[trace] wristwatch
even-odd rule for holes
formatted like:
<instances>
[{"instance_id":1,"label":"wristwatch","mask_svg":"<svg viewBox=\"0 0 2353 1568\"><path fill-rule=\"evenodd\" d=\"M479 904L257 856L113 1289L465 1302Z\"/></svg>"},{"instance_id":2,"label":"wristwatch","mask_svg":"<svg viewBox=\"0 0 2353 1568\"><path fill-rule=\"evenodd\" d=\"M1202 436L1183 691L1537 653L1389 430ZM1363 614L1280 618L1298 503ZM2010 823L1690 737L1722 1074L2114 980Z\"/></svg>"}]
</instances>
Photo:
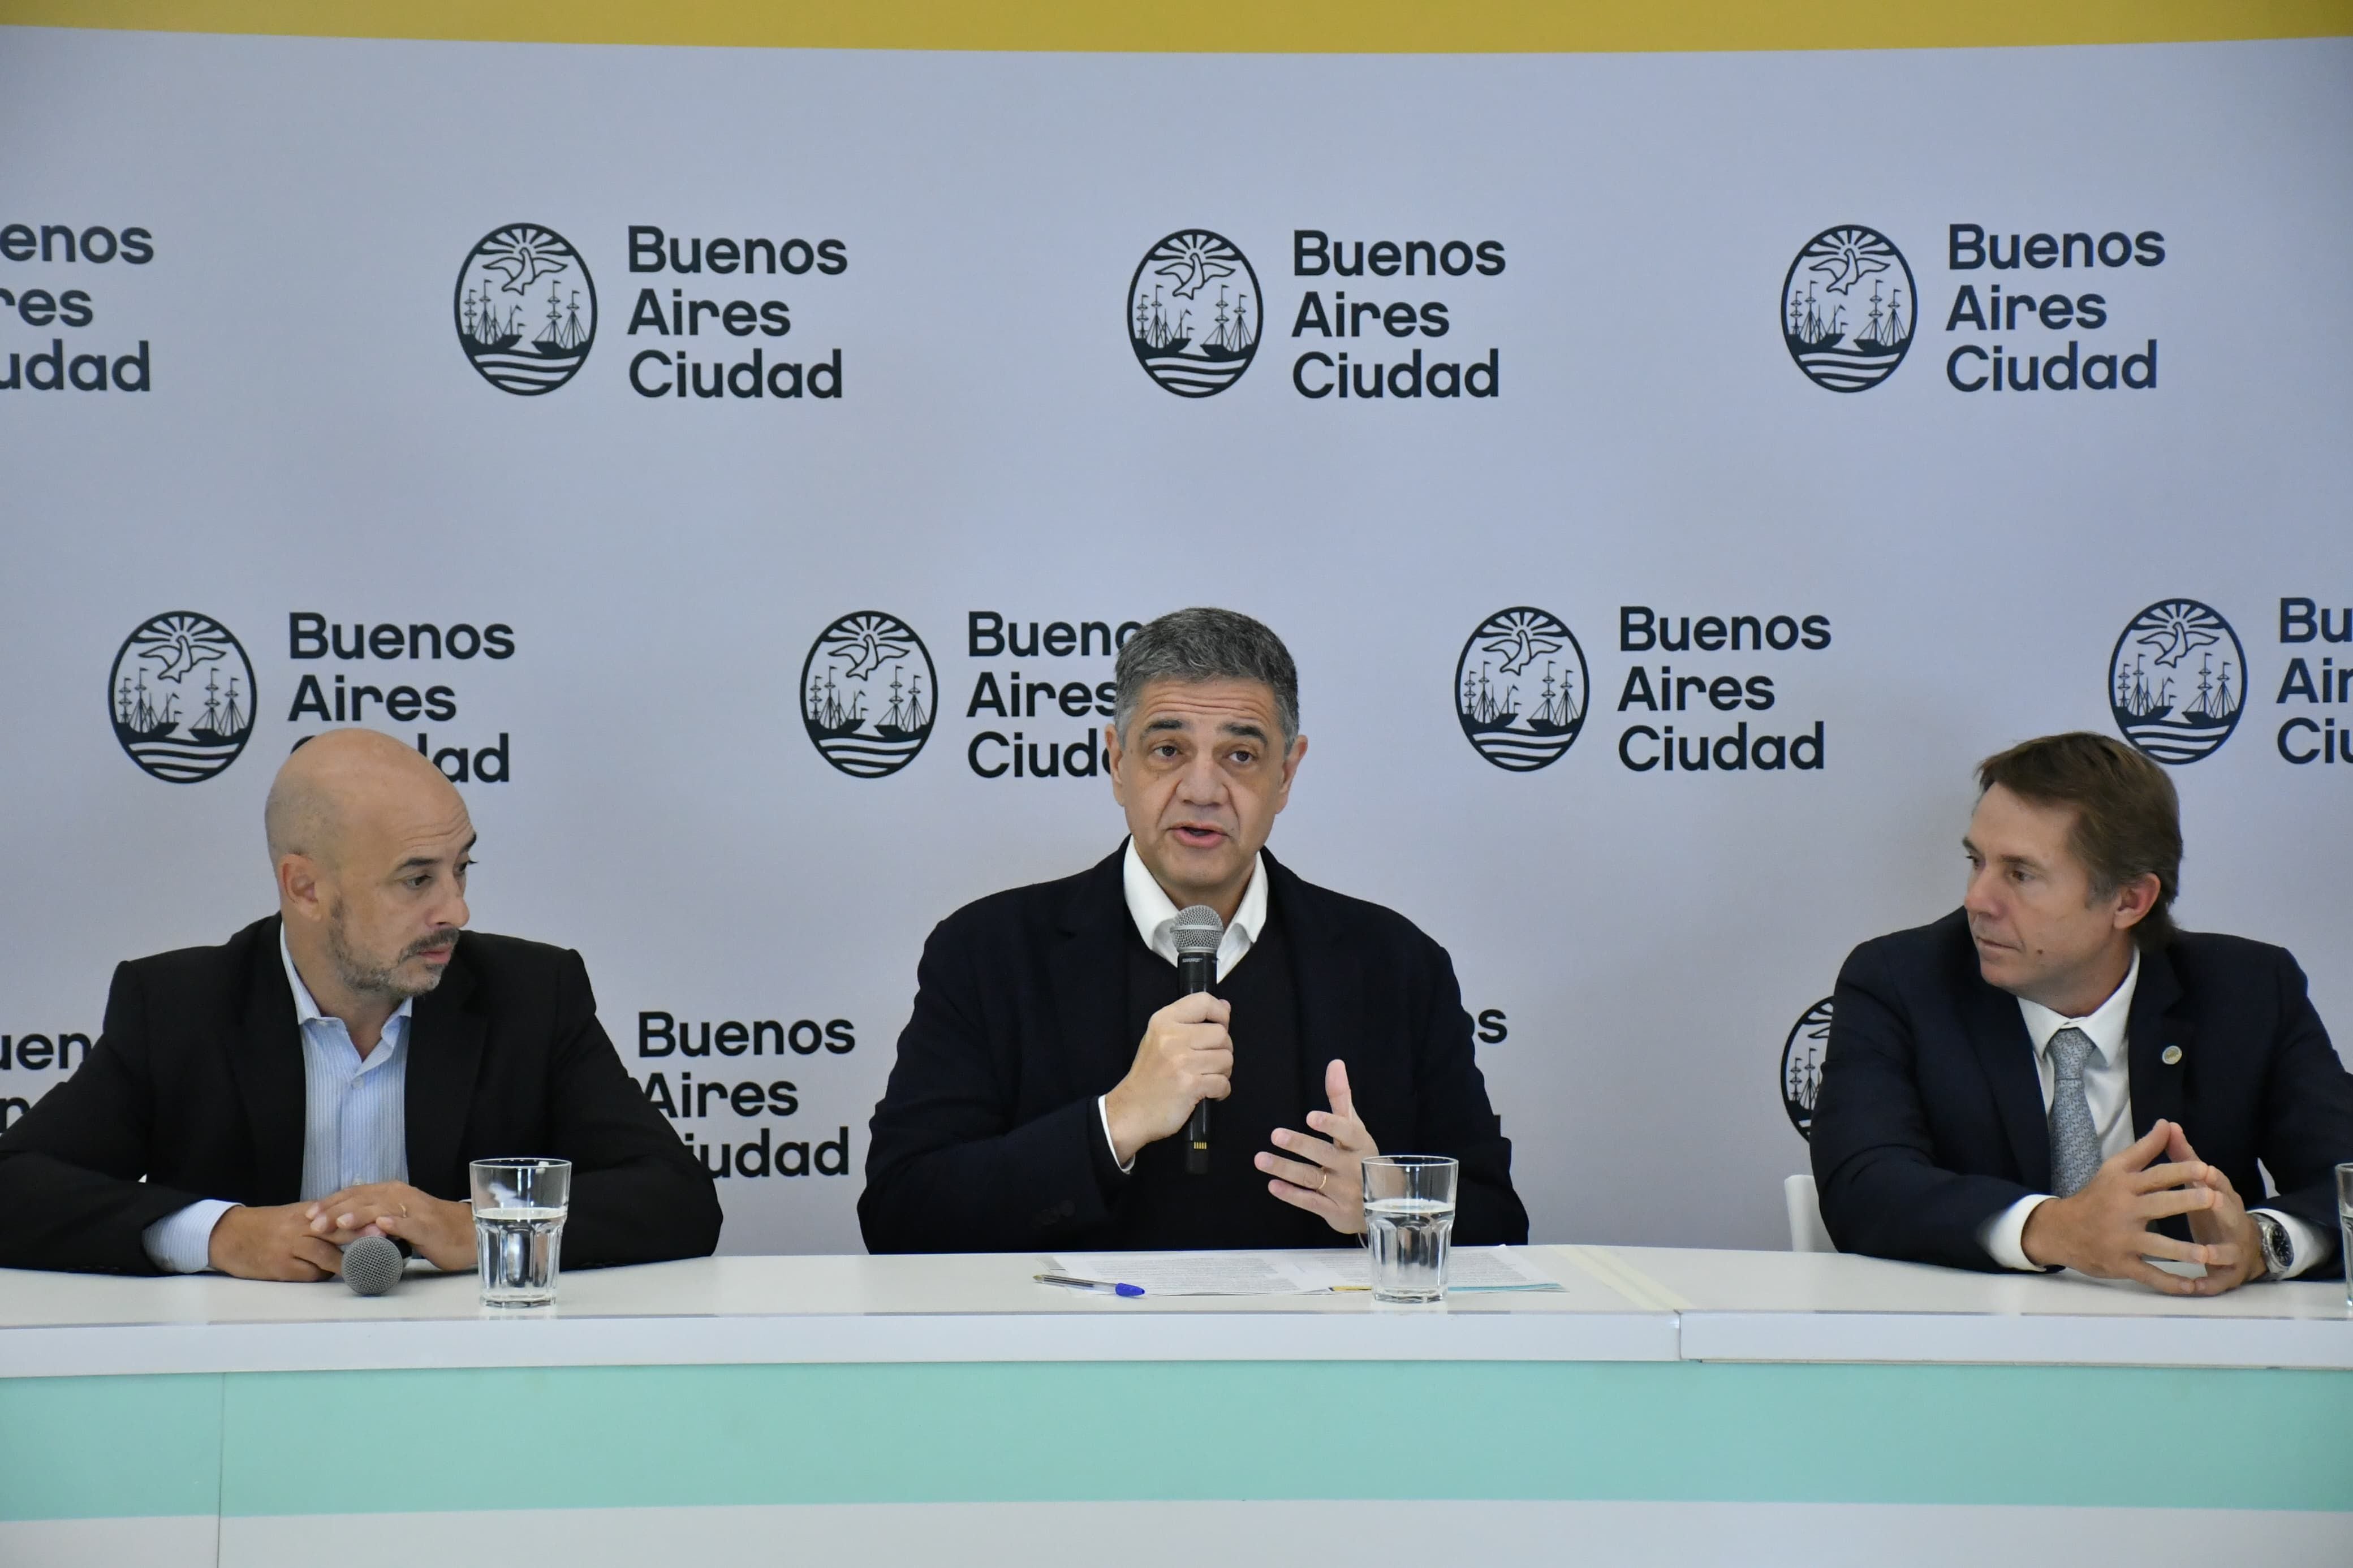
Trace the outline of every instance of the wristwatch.
<instances>
[{"instance_id":1,"label":"wristwatch","mask_svg":"<svg viewBox=\"0 0 2353 1568\"><path fill-rule=\"evenodd\" d=\"M2284 1277L2294 1262L2292 1245L2285 1228L2274 1215L2258 1211L2249 1214L2259 1234L2264 1265L2263 1270L2253 1278L2258 1279L2272 1279Z\"/></svg>"}]
</instances>

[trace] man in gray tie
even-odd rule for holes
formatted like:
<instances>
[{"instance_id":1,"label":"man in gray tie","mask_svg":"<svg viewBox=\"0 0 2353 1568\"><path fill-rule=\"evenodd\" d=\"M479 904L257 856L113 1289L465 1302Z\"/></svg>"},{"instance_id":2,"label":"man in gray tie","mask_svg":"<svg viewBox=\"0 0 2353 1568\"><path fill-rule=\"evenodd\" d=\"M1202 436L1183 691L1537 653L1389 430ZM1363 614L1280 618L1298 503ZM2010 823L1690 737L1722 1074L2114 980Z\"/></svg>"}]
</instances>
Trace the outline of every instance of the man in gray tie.
<instances>
[{"instance_id":1,"label":"man in gray tie","mask_svg":"<svg viewBox=\"0 0 2353 1568\"><path fill-rule=\"evenodd\" d=\"M1935 924L1863 943L1842 968L1810 1138L1824 1223L1841 1249L1983 1269L2071 1268L2178 1294L2214 1294L2253 1280L2298 1275L2332 1257L2337 1243L2333 1166L2353 1159L2353 1086L2307 996L2304 974L2285 950L2233 937L2179 931L2171 917L2182 851L2177 794L2163 769L2114 738L2074 732L2027 742L1979 765L1980 796L1963 844L1970 872L1964 907Z\"/></svg>"}]
</instances>

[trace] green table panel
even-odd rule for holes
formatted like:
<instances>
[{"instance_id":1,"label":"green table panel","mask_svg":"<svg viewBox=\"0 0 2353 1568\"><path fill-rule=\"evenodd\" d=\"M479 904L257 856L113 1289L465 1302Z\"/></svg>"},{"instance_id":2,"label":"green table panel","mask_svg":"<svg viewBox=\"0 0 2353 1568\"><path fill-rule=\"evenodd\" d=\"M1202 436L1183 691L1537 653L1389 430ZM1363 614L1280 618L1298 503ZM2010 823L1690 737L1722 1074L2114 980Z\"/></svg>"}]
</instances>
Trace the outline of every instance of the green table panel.
<instances>
[{"instance_id":1,"label":"green table panel","mask_svg":"<svg viewBox=\"0 0 2353 1568\"><path fill-rule=\"evenodd\" d=\"M238 1375L227 1380L222 1510L236 1516L338 1510L908 1501L1393 1498L1409 1467L1415 1494L1430 1498L2259 1507L2353 1511L2353 1470L2320 1435L2353 1430L2353 1373L2058 1367L1676 1363L1125 1363L773 1365ZM564 1456L520 1488L494 1458L509 1436L520 1455L545 1444ZM369 1497L322 1494L318 1478L353 1473L319 1457L364 1454ZM1400 1441L1431 1431L1454 1435L1445 1445Z\"/></svg>"},{"instance_id":2,"label":"green table panel","mask_svg":"<svg viewBox=\"0 0 2353 1568\"><path fill-rule=\"evenodd\" d=\"M2213 1507L2353 1511L2353 1473L2324 1435L2353 1431L2353 1373L2065 1367L1533 1363L1113 1363L757 1365L109 1377L0 1382L0 1520L739 1504L1340 1499L1395 1497L1409 1463L1416 1494L1432 1499ZM1440 1446L1404 1441L1434 1431L1453 1435Z\"/></svg>"},{"instance_id":3,"label":"green table panel","mask_svg":"<svg viewBox=\"0 0 2353 1568\"><path fill-rule=\"evenodd\" d=\"M216 1514L221 1500L223 1380L219 1375L126 1375L70 1378L0 1380L0 1521Z\"/></svg>"}]
</instances>

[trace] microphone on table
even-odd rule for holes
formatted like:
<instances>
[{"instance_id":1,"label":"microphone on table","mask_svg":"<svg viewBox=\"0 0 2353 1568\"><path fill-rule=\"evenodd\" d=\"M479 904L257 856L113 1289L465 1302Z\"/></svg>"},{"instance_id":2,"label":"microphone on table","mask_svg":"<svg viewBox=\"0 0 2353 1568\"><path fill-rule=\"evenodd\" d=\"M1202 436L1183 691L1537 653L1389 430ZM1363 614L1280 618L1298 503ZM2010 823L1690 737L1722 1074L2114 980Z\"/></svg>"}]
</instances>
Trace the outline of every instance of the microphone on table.
<instances>
[{"instance_id":1,"label":"microphone on table","mask_svg":"<svg viewBox=\"0 0 2353 1568\"><path fill-rule=\"evenodd\" d=\"M1185 995L1209 992L1214 979L1216 958L1225 926L1217 910L1206 905L1193 905L1177 913L1171 931ZM1205 1097L1194 1106L1186 1134L1185 1170L1189 1175L1208 1173L1210 1101Z\"/></svg>"},{"instance_id":2,"label":"microphone on table","mask_svg":"<svg viewBox=\"0 0 2353 1568\"><path fill-rule=\"evenodd\" d=\"M355 1296L373 1297L385 1293L401 1279L406 1263L401 1249L392 1238L381 1236L364 1237L343 1248L341 1272L344 1282Z\"/></svg>"}]
</instances>

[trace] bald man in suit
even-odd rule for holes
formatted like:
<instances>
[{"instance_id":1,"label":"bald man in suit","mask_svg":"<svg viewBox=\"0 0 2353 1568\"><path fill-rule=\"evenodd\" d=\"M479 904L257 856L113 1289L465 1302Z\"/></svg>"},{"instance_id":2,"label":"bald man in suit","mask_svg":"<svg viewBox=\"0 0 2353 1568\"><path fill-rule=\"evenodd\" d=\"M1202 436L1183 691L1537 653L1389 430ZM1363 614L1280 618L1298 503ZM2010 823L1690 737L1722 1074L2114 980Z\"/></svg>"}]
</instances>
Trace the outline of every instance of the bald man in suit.
<instances>
[{"instance_id":1,"label":"bald man in suit","mask_svg":"<svg viewBox=\"0 0 2353 1568\"><path fill-rule=\"evenodd\" d=\"M339 1272L342 1247L364 1235L387 1235L445 1270L470 1269L476 1261L468 1167L473 1158L528 1154L570 1159L575 1169L564 1260L575 1268L703 1255L714 1249L722 1219L712 1178L628 1077L599 1021L578 953L512 938L468 932L467 878L477 835L457 789L420 754L376 731L343 729L299 747L274 782L264 816L280 910L215 946L162 953L117 967L100 1038L81 1068L0 1136L0 1266L132 1273L216 1271L244 1278L315 1281Z\"/></svg>"}]
</instances>

